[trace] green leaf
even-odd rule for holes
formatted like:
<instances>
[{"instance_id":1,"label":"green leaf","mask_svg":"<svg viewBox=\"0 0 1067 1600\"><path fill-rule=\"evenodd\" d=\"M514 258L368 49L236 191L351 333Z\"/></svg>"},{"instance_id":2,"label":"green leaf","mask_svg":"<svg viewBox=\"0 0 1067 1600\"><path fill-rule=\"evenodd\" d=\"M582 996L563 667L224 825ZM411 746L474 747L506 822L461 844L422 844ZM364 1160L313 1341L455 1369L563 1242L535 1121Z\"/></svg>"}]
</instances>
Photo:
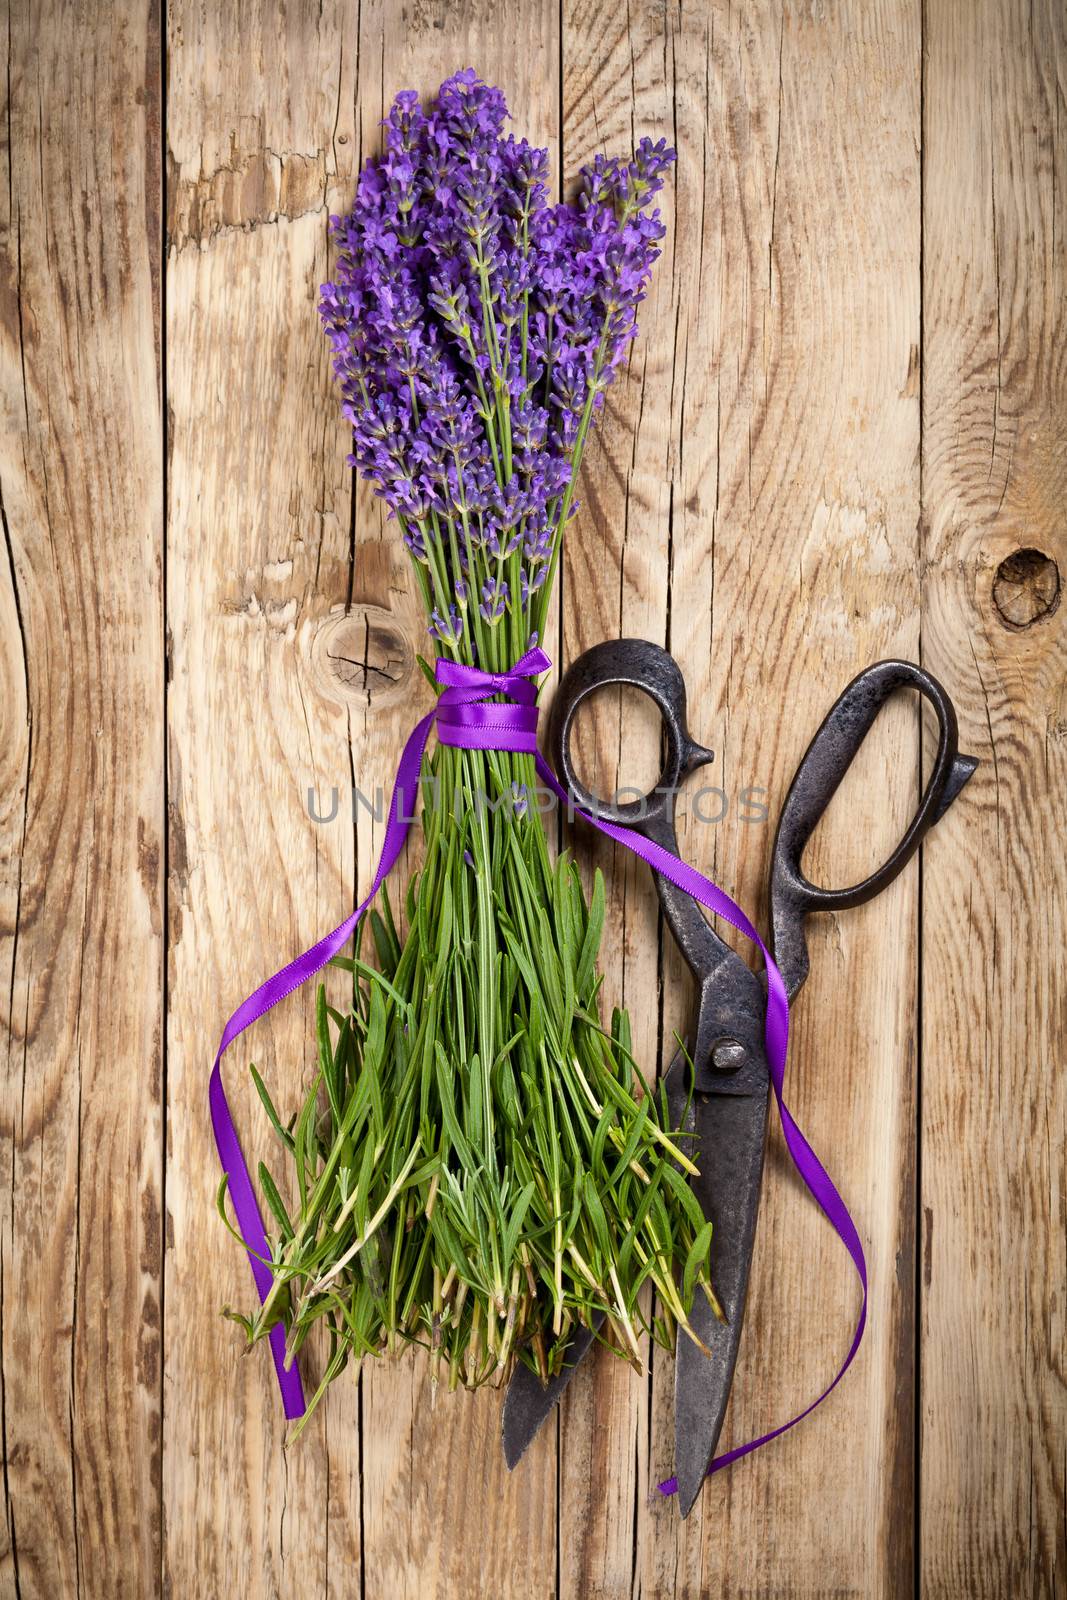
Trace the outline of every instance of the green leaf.
<instances>
[{"instance_id":1,"label":"green leaf","mask_svg":"<svg viewBox=\"0 0 1067 1600\"><path fill-rule=\"evenodd\" d=\"M291 1239L294 1234L294 1229L271 1174L265 1165L260 1161L258 1168L259 1182L265 1198L279 1226L283 1240Z\"/></svg>"},{"instance_id":2,"label":"green leaf","mask_svg":"<svg viewBox=\"0 0 1067 1600\"><path fill-rule=\"evenodd\" d=\"M626 1136L621 1152L615 1167L608 1177L608 1186L612 1188L618 1183L633 1159L641 1142L653 1103L647 1096L642 1102Z\"/></svg>"},{"instance_id":3,"label":"green leaf","mask_svg":"<svg viewBox=\"0 0 1067 1600\"><path fill-rule=\"evenodd\" d=\"M709 1220L703 1226L695 1238L686 1259L683 1276L682 1293L683 1303L687 1309L691 1306L694 1285L701 1268L707 1263L712 1241L713 1225Z\"/></svg>"},{"instance_id":4,"label":"green leaf","mask_svg":"<svg viewBox=\"0 0 1067 1600\"><path fill-rule=\"evenodd\" d=\"M269 1268L273 1268L275 1264L272 1258L266 1257L259 1252L249 1247L241 1234L231 1223L226 1213L225 1203L229 1185L229 1174L224 1174L218 1186L216 1193L216 1209L227 1230L234 1240L253 1258Z\"/></svg>"},{"instance_id":5,"label":"green leaf","mask_svg":"<svg viewBox=\"0 0 1067 1600\"><path fill-rule=\"evenodd\" d=\"M407 1003L402 994L384 974L356 958L337 955L331 958L329 965L336 968L358 974L368 980L368 987L372 993L377 989L385 991L403 1012L407 1010Z\"/></svg>"},{"instance_id":6,"label":"green leaf","mask_svg":"<svg viewBox=\"0 0 1067 1600\"><path fill-rule=\"evenodd\" d=\"M705 1216L688 1180L673 1164L668 1163L663 1168L663 1179L673 1192L681 1209L693 1229L699 1232L705 1224Z\"/></svg>"},{"instance_id":7,"label":"green leaf","mask_svg":"<svg viewBox=\"0 0 1067 1600\"><path fill-rule=\"evenodd\" d=\"M437 680L434 669L421 654L416 654L416 662L436 696L441 692L441 686Z\"/></svg>"},{"instance_id":8,"label":"green leaf","mask_svg":"<svg viewBox=\"0 0 1067 1600\"><path fill-rule=\"evenodd\" d=\"M536 1184L531 1180L522 1190L513 1208L503 1235L502 1250L502 1258L506 1269L510 1266L525 1217L536 1191Z\"/></svg>"},{"instance_id":9,"label":"green leaf","mask_svg":"<svg viewBox=\"0 0 1067 1600\"><path fill-rule=\"evenodd\" d=\"M369 915L370 926L381 974L388 979L393 979L400 957L400 947L380 913L376 909L372 909Z\"/></svg>"},{"instance_id":10,"label":"green leaf","mask_svg":"<svg viewBox=\"0 0 1067 1600\"><path fill-rule=\"evenodd\" d=\"M601 1258L605 1263L613 1260L614 1253L612 1248L605 1211L592 1174L586 1172L584 1180L584 1205L592 1226Z\"/></svg>"},{"instance_id":11,"label":"green leaf","mask_svg":"<svg viewBox=\"0 0 1067 1600\"><path fill-rule=\"evenodd\" d=\"M606 906L604 879L599 867L595 872L592 898L588 910L585 932L577 965L576 984L578 995L584 997L593 984L595 966L602 938ZM628 1018L626 1024L628 1034Z\"/></svg>"},{"instance_id":12,"label":"green leaf","mask_svg":"<svg viewBox=\"0 0 1067 1600\"><path fill-rule=\"evenodd\" d=\"M373 1138L367 1136L364 1141L360 1167L355 1192L357 1197L354 1202L351 1214L355 1236L362 1237L365 1233L370 1214L370 1192L375 1164L375 1146Z\"/></svg>"},{"instance_id":13,"label":"green leaf","mask_svg":"<svg viewBox=\"0 0 1067 1600\"><path fill-rule=\"evenodd\" d=\"M302 1210L306 1208L308 1195L308 1182L312 1140L318 1091L322 1077L321 1068L306 1098L298 1118L294 1135L296 1170Z\"/></svg>"},{"instance_id":14,"label":"green leaf","mask_svg":"<svg viewBox=\"0 0 1067 1600\"><path fill-rule=\"evenodd\" d=\"M644 1226L648 1213L653 1205L657 1189L664 1170L664 1163L659 1163L648 1185L644 1187L639 1204L629 1227L624 1233L618 1254L617 1263L618 1276L622 1282L627 1273L635 1242Z\"/></svg>"},{"instance_id":15,"label":"green leaf","mask_svg":"<svg viewBox=\"0 0 1067 1600\"><path fill-rule=\"evenodd\" d=\"M604 1150L609 1131L615 1124L616 1118L612 1107L608 1106L604 1110L597 1123L590 1156L590 1167L598 1178L606 1177L603 1168Z\"/></svg>"},{"instance_id":16,"label":"green leaf","mask_svg":"<svg viewBox=\"0 0 1067 1600\"><path fill-rule=\"evenodd\" d=\"M340 1123L341 1118L340 1099L340 1087L337 1081L335 1071L335 1057L329 1034L329 1026L325 987L320 984L316 999L316 1028L321 1075L325 1084L332 1115L335 1123Z\"/></svg>"},{"instance_id":17,"label":"green leaf","mask_svg":"<svg viewBox=\"0 0 1067 1600\"><path fill-rule=\"evenodd\" d=\"M293 1137L281 1124L277 1113L263 1080L256 1067L250 1063L249 1069L256 1089L273 1129L285 1146L291 1151L295 1148Z\"/></svg>"},{"instance_id":18,"label":"green leaf","mask_svg":"<svg viewBox=\"0 0 1067 1600\"><path fill-rule=\"evenodd\" d=\"M456 1117L451 1069L442 1046L438 1043L436 1047L436 1075L442 1116L452 1144L465 1168L471 1169L476 1166L473 1152Z\"/></svg>"},{"instance_id":19,"label":"green leaf","mask_svg":"<svg viewBox=\"0 0 1067 1600\"><path fill-rule=\"evenodd\" d=\"M387 1022L384 998L379 988L373 986L370 991L368 1030L363 1052L363 1071L361 1077L365 1079L372 1109L371 1126L373 1136L377 1139L384 1132L386 1121L381 1076L385 1047Z\"/></svg>"}]
</instances>

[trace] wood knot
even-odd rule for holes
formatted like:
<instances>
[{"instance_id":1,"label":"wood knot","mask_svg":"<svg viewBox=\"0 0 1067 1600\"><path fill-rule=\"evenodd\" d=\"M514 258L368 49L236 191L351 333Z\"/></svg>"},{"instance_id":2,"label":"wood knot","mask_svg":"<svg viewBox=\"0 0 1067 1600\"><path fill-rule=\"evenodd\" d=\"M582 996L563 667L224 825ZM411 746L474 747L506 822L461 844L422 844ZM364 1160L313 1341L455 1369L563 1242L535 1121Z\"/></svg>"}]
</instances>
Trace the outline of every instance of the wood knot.
<instances>
[{"instance_id":1,"label":"wood knot","mask_svg":"<svg viewBox=\"0 0 1067 1600\"><path fill-rule=\"evenodd\" d=\"M407 693L415 665L415 652L402 627L391 612L373 605L355 605L349 610L326 619L315 640L314 659L317 674L325 692L348 702L377 709L393 704Z\"/></svg>"},{"instance_id":2,"label":"wood knot","mask_svg":"<svg viewBox=\"0 0 1067 1600\"><path fill-rule=\"evenodd\" d=\"M1061 590L1060 576L1056 562L1046 554L1034 548L1019 549L1001 562L995 573L992 592L994 605L1003 624L1014 631L1022 631L1053 614L1058 607Z\"/></svg>"}]
</instances>

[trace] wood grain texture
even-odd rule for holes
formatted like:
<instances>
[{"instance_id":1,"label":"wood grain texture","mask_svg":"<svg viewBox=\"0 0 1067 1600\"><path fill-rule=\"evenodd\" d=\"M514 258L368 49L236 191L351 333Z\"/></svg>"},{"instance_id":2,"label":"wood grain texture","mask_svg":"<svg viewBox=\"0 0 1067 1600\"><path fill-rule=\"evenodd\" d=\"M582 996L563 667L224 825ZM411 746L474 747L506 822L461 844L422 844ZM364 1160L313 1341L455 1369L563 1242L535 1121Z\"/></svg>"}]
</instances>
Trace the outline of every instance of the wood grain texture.
<instances>
[{"instance_id":1,"label":"wood grain texture","mask_svg":"<svg viewBox=\"0 0 1067 1600\"><path fill-rule=\"evenodd\" d=\"M287 17L284 54L266 49L274 18L172 11L169 141L169 345L172 385L171 629L174 642L171 772L179 880L174 883L171 1112L184 1144L172 1157L181 1173L213 1171L210 1134L195 1110L203 1098L202 1055L185 1050L184 1008L201 1017L224 979L238 999L277 963L273 952L301 950L344 914L357 883L366 890L380 846L381 825L363 805L348 822L351 784L369 796L388 782L421 692L412 659L425 642L407 581L406 558L366 489L351 507L344 432L315 310L317 286L326 275L326 214L350 197L349 174L379 142L378 125L397 87L441 76L440 50L505 74L490 41L504 38L501 11L422 11L402 28L396 12L365 7L356 19L310 7ZM214 1551L216 1583L325 1585L345 1594L361 1569L369 1595L536 1593L555 1564L553 1452L541 1460L541 1494L507 1477L499 1451L499 1397L477 1396L430 1415L425 1368L414 1362L367 1372L359 1384L340 1383L325 1429L284 1459L279 1450L279 1411L268 1367L251 1361L236 1390L216 1307L203 1296L204 1259L211 1259L234 1302L246 1298L245 1268L204 1210L200 1193L179 1185L169 1203L175 1219L171 1303L189 1304L188 1326L168 1348L167 1375L184 1388L207 1363L219 1380L208 1407L176 1415L166 1437L177 1467L169 1480L167 1566L174 1588L194 1567L213 1508L199 1484L225 1482L234 1513ZM335 669L356 651L335 633L338 615L370 606L379 638L386 613L406 660L406 692L381 695ZM250 1045L283 1104L294 1104L311 1061L310 992L263 1023ZM262 41L261 72L232 95L222 74L205 136L203 66L242 49L245 36ZM494 1502L517 1536L500 1544L470 1541L468 1508ZM303 805L308 786L346 796L334 823L316 826ZM548 94L515 109L549 138ZM558 74L551 54L531 82L551 86ZM263 1127L240 1094L241 1126ZM254 1541L266 1542L266 1561L249 1566ZM376 1445L361 1472L360 1435ZM242 417L239 434L219 421L234 410ZM205 557L213 583L192 577ZM432 1460L464 1465L428 1473Z\"/></svg>"},{"instance_id":2,"label":"wood grain texture","mask_svg":"<svg viewBox=\"0 0 1067 1600\"><path fill-rule=\"evenodd\" d=\"M1063 952L1067 920L1067 634L1063 607L1033 608L1029 627L1008 610L998 572L1022 550L1037 550L1061 577L1067 572L1067 265L1065 252L1067 21L1062 5L929 5L926 30L923 403L924 657L956 698L967 743L983 760L969 798L967 828L952 834L951 857L923 900L922 1311L922 1584L929 1597L1056 1596L1067 1591L1067 1406L1065 1402L1067 1031Z\"/></svg>"},{"instance_id":3,"label":"wood grain texture","mask_svg":"<svg viewBox=\"0 0 1067 1600\"><path fill-rule=\"evenodd\" d=\"M348 704L321 651L332 603L345 600L351 580L350 487L345 438L316 315L318 285L327 274L327 216L353 163L351 92L338 8L173 5L169 8L167 284L169 462L168 609L170 668L168 771L170 809L168 1143L164 1448L166 1457L164 1583L172 1594L345 1592L360 1560L359 1517L351 1492L360 1469L357 1394L342 1384L305 1448L282 1454L282 1417L269 1360L241 1360L239 1335L218 1317L222 1304L246 1306L251 1288L247 1264L210 1215L218 1163L205 1110L205 1071L226 1014L279 964L342 919L351 902L354 872L351 828L312 823L306 795L348 775ZM313 1064L313 993L306 989L229 1052L227 1081L251 1159L274 1158L268 1125L250 1090L246 1063L254 1058L286 1116L301 1099Z\"/></svg>"},{"instance_id":4,"label":"wood grain texture","mask_svg":"<svg viewBox=\"0 0 1067 1600\"><path fill-rule=\"evenodd\" d=\"M743 822L742 790L759 785L776 813L795 763L834 693L870 658L917 649L919 130L918 11L897 5L805 14L771 5L739 14L723 6L643 9L616 41L606 7L575 7L571 28L585 42L589 73L573 90L594 129L627 61L636 82L650 60L660 79L661 116L679 149L668 250L674 329L670 380L650 427L664 429L668 546L659 584L669 607L668 638L689 679L694 728L719 756L713 779L732 806L719 826L683 826L683 850L751 904L760 904L772 831ZM645 1595L896 1594L910 1581L912 1248L917 874L913 872L878 905L813 933L813 982L797 1016L792 1073L794 1107L856 1207L875 1273L871 1344L845 1395L794 1437L709 1488L685 1528L649 1488L672 1467L672 1363L653 1361L651 1458L635 1513L633 1586ZM773 1144L748 1332L724 1443L738 1443L797 1410L833 1372L855 1300L847 1264L797 1187ZM904 706L886 716L862 768L834 806L831 847L816 839L811 870L836 882L859 877L903 822L917 782L917 711ZM666 952L664 1036L681 1022L688 990L678 959ZM616 526L637 503L621 491L612 507ZM774 1522L774 1540L754 1540L752 1529Z\"/></svg>"},{"instance_id":5,"label":"wood grain texture","mask_svg":"<svg viewBox=\"0 0 1067 1600\"><path fill-rule=\"evenodd\" d=\"M671 502L672 338L677 322L671 263L676 227L671 180L664 192L665 250L652 281L631 358L607 398L604 418L586 454L579 516L568 532L560 594L561 629L567 661L602 639L622 635L669 643ZM649 1388L625 1363L603 1353L585 1363L560 1408L560 1595L571 1597L623 1595L639 1584L649 1491ZM628 151L645 133L654 138L670 127L670 87L663 74L663 10L659 7L625 8L572 1L563 7L563 157L568 184L599 150ZM601 953L605 1015L618 1002L630 1013L635 1054L653 1075L664 1044L661 1033L662 931L647 868L628 852L582 827L566 838L585 868L602 870L607 888L606 928ZM614 692L582 717L574 757L594 788L605 796L643 791L656 781L660 744L659 718L652 704L638 692Z\"/></svg>"},{"instance_id":6,"label":"wood grain texture","mask_svg":"<svg viewBox=\"0 0 1067 1600\"><path fill-rule=\"evenodd\" d=\"M1064 1595L1067 1020L1061 969L1067 910L1067 646L1060 592L1067 573L1066 20L1057 0L842 0L842 4L461 0L171 0L163 39L153 8L8 4L0 220L0 995L5 1028L0 1116L0 1596L132 1595L552 1600ZM413 660L426 641L395 532L353 475L315 302L331 261L327 215L345 204L393 94L471 64L505 89L518 130L548 145L561 186L592 153L665 133L680 157L662 201L668 233L635 348L589 452L549 650L563 658L618 632L667 643L687 674L693 732L717 752L700 808L690 791L679 830L684 853L764 918L772 824L806 740L849 676L880 654L919 657L949 686L980 773L903 878L877 902L811 929L812 977L795 1010L790 1102L856 1214L873 1277L869 1340L842 1390L798 1431L709 1485L686 1525L654 1490L672 1464L673 1363L656 1351L646 1381L605 1357L589 1362L525 1462L509 1476L499 1455L499 1394L430 1398L425 1365L410 1359L340 1381L298 1447L285 1451L273 1374L217 1313L250 1297L247 1266L213 1213L217 1166L206 1114L206 1070L225 1015L266 975L341 919L370 880L382 837L372 806L426 692ZM772 1133L749 1313L724 1446L778 1423L816 1394L840 1361L857 1298L845 1256L797 1184ZM628 1004L642 1061L666 1059L693 998L642 867L578 832L578 859L608 875L605 1000ZM914 804L930 733L907 701L884 713L808 853L817 880L855 880L888 851ZM289 1111L312 1073L312 993L294 995L229 1052L226 1077L252 1159L270 1155L271 1137L246 1080L251 1057ZM603 791L654 779L659 732L647 704L605 697L580 730L581 768Z\"/></svg>"},{"instance_id":7,"label":"wood grain texture","mask_svg":"<svg viewBox=\"0 0 1067 1600\"><path fill-rule=\"evenodd\" d=\"M4 1516L0 1532L0 1591L27 1597L92 1595L119 1548L107 1591L136 1598L157 1589L161 1542L160 1337L162 1145L162 1013L163 632L161 571L162 447L159 354L159 40L156 8L131 2L115 6L113 28L97 30L91 14L57 5L10 8L6 21L5 177L0 179L0 499L5 546L0 573L0 771L0 1012L4 1021L0 1115L0 1371Z\"/></svg>"},{"instance_id":8,"label":"wood grain texture","mask_svg":"<svg viewBox=\"0 0 1067 1600\"><path fill-rule=\"evenodd\" d=\"M506 1472L500 1442L502 1395L493 1390L439 1398L432 1407L427 1361L408 1357L397 1363L367 1365L364 1370L362 1419L367 1461L362 1495L366 1596L402 1600L477 1600L487 1593L532 1600L554 1591L556 1560L556 1454L553 1433L539 1443L521 1475ZM509 101L516 124L555 152L555 106L559 72L554 8L543 0L426 0L404 7L363 1L360 60L373 63L373 74L360 101L365 154L379 147L378 123L398 89L414 84L431 94L443 78L472 63L491 82L509 82ZM358 491L355 567L365 598L381 601L385 571L407 593L407 555L398 549L395 526L384 527L378 503L363 484ZM411 697L353 728L352 755L355 773L391 783L401 745L412 725L414 703ZM360 874L368 887L380 846L380 828L370 828L365 813L360 820ZM426 652L424 622L412 619L409 632L413 649ZM514 71L514 41L521 36L525 68ZM370 564L373 549L381 550L381 565Z\"/></svg>"}]
</instances>

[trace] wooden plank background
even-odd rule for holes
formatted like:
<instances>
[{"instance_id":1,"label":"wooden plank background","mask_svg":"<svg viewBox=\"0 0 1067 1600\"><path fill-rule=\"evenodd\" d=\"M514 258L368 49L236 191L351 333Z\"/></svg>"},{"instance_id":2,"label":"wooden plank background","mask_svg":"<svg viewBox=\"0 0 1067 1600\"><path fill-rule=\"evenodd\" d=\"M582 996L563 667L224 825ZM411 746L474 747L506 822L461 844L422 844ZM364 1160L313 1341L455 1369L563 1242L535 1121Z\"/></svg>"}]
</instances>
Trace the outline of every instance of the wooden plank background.
<instances>
[{"instance_id":1,"label":"wooden plank background","mask_svg":"<svg viewBox=\"0 0 1067 1600\"><path fill-rule=\"evenodd\" d=\"M289 0L115 1L8 0L0 226L0 1000L5 1026L0 1084L0 1594L18 1596L566 1597L1067 1596L1067 1179L1067 635L1058 587L1067 566L1067 16L1061 0L751 0L650 0ZM880 655L919 658L950 688L979 774L904 877L877 902L812 930L813 976L796 1011L792 1105L853 1206L872 1268L870 1335L846 1384L803 1428L709 1484L687 1524L654 1491L671 1460L671 1361L656 1354L644 1385L619 1364L589 1363L518 1473L504 1471L497 1394L431 1399L416 1360L340 1383L301 1444L287 1452L268 1365L241 1359L219 1304L247 1299L246 1267L217 1222L205 1081L222 1020L251 986L341 918L370 877L381 828L348 794L387 783L421 691L411 661L423 638L401 551L343 462L348 447L314 307L329 266L328 213L345 205L390 98L468 63L505 89L518 129L548 146L557 176L649 132L678 146L665 250L632 359L589 456L550 648L564 657L619 631L666 642L687 673L695 732L714 748L726 816L683 828L683 851L763 915L771 826L744 820L743 790L761 788L773 819L807 738L848 676ZM801 1407L836 1368L856 1305L847 1263L789 1171L773 1132L749 1317L724 1443L739 1442ZM906 821L931 741L914 704L884 716L811 847L811 875L839 882L868 870ZM630 1005L641 1056L654 1062L691 999L643 869L582 837L582 863L609 871L608 991ZM646 708L604 703L582 729L584 767L608 786L649 776L656 744ZM291 1105L312 1069L309 995L296 996L255 1032L255 1058ZM263 1125L231 1072L243 1125Z\"/></svg>"}]
</instances>

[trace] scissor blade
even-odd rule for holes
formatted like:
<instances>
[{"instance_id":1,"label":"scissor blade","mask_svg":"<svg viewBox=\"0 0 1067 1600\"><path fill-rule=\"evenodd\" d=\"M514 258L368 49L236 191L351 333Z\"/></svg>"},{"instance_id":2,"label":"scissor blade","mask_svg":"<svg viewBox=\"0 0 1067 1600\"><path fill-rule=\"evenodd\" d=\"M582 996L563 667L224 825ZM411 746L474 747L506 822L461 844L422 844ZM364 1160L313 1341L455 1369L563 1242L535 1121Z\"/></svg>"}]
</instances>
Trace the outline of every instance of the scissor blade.
<instances>
[{"instance_id":1,"label":"scissor blade","mask_svg":"<svg viewBox=\"0 0 1067 1600\"><path fill-rule=\"evenodd\" d=\"M703 1484L717 1444L729 1396L741 1332L758 1211L764 1158L769 1085L750 1094L724 1093L695 1097L689 1116L698 1140L693 1155L701 1174L691 1180L693 1191L713 1228L710 1269L713 1288L726 1319L720 1322L702 1291L697 1290L690 1318L694 1331L711 1353L707 1355L684 1333L679 1331L675 1374L676 1406L675 1462L680 1515L687 1516Z\"/></svg>"},{"instance_id":2,"label":"scissor blade","mask_svg":"<svg viewBox=\"0 0 1067 1600\"><path fill-rule=\"evenodd\" d=\"M517 1365L509 1383L503 1409L502 1436L504 1455L509 1471L518 1464L544 1422L551 1414L564 1390L592 1344L603 1319L603 1314L599 1313L594 1316L594 1328L579 1327L568 1345L566 1360L559 1373L544 1386L539 1378L524 1362Z\"/></svg>"}]
</instances>

